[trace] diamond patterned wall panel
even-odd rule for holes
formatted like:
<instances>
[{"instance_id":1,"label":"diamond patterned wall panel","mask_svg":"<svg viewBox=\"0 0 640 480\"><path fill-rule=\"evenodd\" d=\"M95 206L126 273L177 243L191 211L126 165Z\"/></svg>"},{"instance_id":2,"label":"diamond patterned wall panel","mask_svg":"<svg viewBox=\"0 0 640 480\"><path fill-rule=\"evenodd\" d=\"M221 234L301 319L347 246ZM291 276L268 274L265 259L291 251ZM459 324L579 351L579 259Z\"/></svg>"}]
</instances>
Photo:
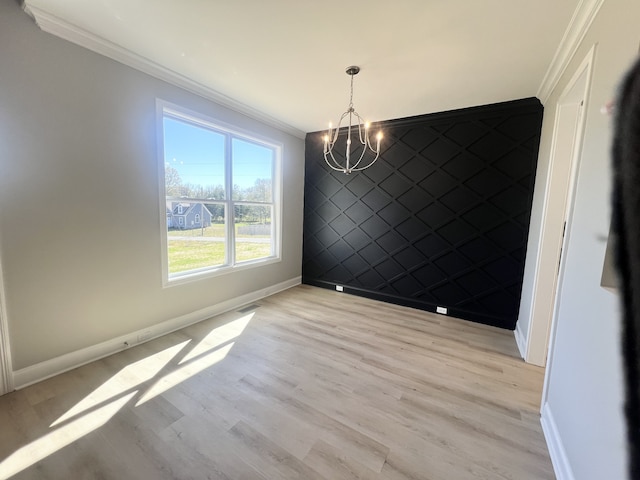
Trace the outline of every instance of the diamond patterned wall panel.
<instances>
[{"instance_id":1,"label":"diamond patterned wall panel","mask_svg":"<svg viewBox=\"0 0 640 480\"><path fill-rule=\"evenodd\" d=\"M343 285L346 292L433 311L439 306L447 306L450 315L510 329L515 328L520 300L525 254L542 117L542 107L536 98L383 122L384 138L381 157L370 169L348 175L329 169L324 162L321 132L308 134L306 142L305 202L303 269L303 282L328 288Z\"/></svg>"}]
</instances>

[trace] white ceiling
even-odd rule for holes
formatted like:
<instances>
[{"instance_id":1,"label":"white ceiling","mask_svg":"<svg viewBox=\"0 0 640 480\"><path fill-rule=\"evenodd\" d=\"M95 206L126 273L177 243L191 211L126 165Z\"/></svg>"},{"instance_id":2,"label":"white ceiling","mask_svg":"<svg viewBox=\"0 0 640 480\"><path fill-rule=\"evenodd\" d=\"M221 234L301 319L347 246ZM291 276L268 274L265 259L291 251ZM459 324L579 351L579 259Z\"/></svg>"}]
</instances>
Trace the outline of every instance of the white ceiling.
<instances>
[{"instance_id":1,"label":"white ceiling","mask_svg":"<svg viewBox=\"0 0 640 480\"><path fill-rule=\"evenodd\" d=\"M536 96L580 0L323 0L25 0L25 9L32 12L43 29L56 33L56 28L44 28L45 18L57 25L57 34L82 44L85 37L110 45L116 59L131 52L146 65L155 65L197 92L256 113L304 132L322 130L347 108L349 97L349 78L344 69L350 65L359 65L362 71L354 79L354 103L357 111L371 121L391 119Z\"/></svg>"}]
</instances>

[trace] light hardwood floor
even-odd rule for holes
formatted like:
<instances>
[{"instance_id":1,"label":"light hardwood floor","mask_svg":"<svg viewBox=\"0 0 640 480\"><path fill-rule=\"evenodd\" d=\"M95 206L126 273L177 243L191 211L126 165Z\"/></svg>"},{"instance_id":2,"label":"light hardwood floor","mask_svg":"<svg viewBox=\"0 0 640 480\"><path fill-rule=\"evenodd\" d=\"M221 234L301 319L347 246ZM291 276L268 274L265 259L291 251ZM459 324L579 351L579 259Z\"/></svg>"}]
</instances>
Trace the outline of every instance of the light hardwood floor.
<instances>
[{"instance_id":1,"label":"light hardwood floor","mask_svg":"<svg viewBox=\"0 0 640 480\"><path fill-rule=\"evenodd\" d=\"M310 479L416 479L425 480L506 479L523 480L554 479L539 420L539 404L544 371L519 359L512 332L308 286L299 286L257 302L253 307L227 313L0 398L0 478L41 479Z\"/></svg>"}]
</instances>

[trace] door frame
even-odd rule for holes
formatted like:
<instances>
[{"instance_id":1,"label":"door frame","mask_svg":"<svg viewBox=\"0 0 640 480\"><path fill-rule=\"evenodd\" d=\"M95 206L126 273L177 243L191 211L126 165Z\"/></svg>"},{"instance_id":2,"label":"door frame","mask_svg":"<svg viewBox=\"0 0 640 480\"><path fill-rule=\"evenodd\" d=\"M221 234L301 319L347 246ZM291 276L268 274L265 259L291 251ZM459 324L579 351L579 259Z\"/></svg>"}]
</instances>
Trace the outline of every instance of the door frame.
<instances>
[{"instance_id":1,"label":"door frame","mask_svg":"<svg viewBox=\"0 0 640 480\"><path fill-rule=\"evenodd\" d=\"M597 45L593 45L562 92L555 106L555 119L542 218L541 241L538 249L530 314L524 358L526 362L545 367L552 360L548 357L553 336L557 304L560 293L564 255L561 256L570 232L575 189L586 121L586 115L588 96L591 87L592 73ZM559 134L568 124L560 124L561 120L575 120L575 128L568 157L570 162L562 173L558 171L560 163L558 159L561 155L566 155L567 143L559 143ZM563 212L564 227L557 224L557 217L550 218L557 211ZM563 113L578 106L573 117L561 119Z\"/></svg>"},{"instance_id":2,"label":"door frame","mask_svg":"<svg viewBox=\"0 0 640 480\"><path fill-rule=\"evenodd\" d=\"M1 257L0 258L0 395L10 392L14 390L14 383L12 365L11 354L9 342L9 332L5 297L4 280Z\"/></svg>"}]
</instances>

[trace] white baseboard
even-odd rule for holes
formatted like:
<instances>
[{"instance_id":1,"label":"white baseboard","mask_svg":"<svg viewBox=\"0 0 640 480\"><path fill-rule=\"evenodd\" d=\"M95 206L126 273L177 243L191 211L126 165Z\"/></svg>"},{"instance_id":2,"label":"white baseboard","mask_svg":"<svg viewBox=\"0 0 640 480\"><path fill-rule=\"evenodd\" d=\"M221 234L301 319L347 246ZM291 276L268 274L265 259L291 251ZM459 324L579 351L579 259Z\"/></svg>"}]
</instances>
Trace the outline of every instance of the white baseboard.
<instances>
[{"instance_id":1,"label":"white baseboard","mask_svg":"<svg viewBox=\"0 0 640 480\"><path fill-rule=\"evenodd\" d=\"M289 280L207 307L119 337L48 360L38 363L13 372L13 382L16 389L22 388L118 352L125 348L125 342L130 346L143 343L201 321L237 308L300 284L302 277L295 277ZM145 341L139 341L140 336L144 336Z\"/></svg>"},{"instance_id":2,"label":"white baseboard","mask_svg":"<svg viewBox=\"0 0 640 480\"><path fill-rule=\"evenodd\" d=\"M526 360L527 346L527 342L525 336L522 331L520 327L520 322L518 322L514 331L515 340L520 354L522 358Z\"/></svg>"},{"instance_id":3,"label":"white baseboard","mask_svg":"<svg viewBox=\"0 0 640 480\"><path fill-rule=\"evenodd\" d=\"M569 462L559 433L548 403L544 403L542 410L541 423L547 445L557 480L575 480L575 478Z\"/></svg>"}]
</instances>

